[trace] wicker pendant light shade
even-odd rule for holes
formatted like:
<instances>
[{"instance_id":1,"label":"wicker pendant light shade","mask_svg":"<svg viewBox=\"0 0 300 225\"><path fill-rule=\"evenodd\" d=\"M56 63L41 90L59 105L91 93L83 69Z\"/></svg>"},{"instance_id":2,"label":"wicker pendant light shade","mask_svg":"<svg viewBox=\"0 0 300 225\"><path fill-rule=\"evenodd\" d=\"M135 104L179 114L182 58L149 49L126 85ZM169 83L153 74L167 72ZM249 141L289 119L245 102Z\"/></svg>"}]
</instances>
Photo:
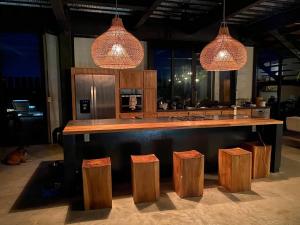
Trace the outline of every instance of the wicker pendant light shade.
<instances>
[{"instance_id":1,"label":"wicker pendant light shade","mask_svg":"<svg viewBox=\"0 0 300 225\"><path fill-rule=\"evenodd\" d=\"M122 19L117 16L112 20L112 25L106 32L101 35L93 42L91 50L92 57L96 65L102 68L117 69L124 69L135 68L140 64L143 59L144 55L144 50L141 44L137 38L136 38L125 29L123 25Z\"/></svg>"},{"instance_id":2,"label":"wicker pendant light shade","mask_svg":"<svg viewBox=\"0 0 300 225\"><path fill-rule=\"evenodd\" d=\"M205 70L212 71L223 71L238 70L244 66L247 60L247 52L245 46L235 39L230 36L228 28L226 24L222 24L220 28L218 36L210 43L203 49L200 55L200 62L202 66Z\"/></svg>"},{"instance_id":3,"label":"wicker pendant light shade","mask_svg":"<svg viewBox=\"0 0 300 225\"><path fill-rule=\"evenodd\" d=\"M225 0L223 0L223 21L219 30L219 33L216 38L203 49L200 55L200 62L202 66L205 70L212 71L225 71L238 70L243 67L246 63L247 59L247 51L245 46L231 36L228 28L225 21Z\"/></svg>"}]
</instances>

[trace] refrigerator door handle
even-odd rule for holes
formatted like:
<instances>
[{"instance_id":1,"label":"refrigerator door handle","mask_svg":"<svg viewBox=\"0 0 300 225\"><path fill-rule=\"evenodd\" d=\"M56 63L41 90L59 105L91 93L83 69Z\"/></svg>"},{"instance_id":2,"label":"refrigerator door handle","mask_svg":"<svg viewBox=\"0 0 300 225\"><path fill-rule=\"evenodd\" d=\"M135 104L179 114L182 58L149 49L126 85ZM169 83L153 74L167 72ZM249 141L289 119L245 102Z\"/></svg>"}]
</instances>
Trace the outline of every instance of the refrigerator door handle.
<instances>
[{"instance_id":1,"label":"refrigerator door handle","mask_svg":"<svg viewBox=\"0 0 300 225\"><path fill-rule=\"evenodd\" d=\"M97 97L96 93L97 95L97 90L95 85L93 86L94 90L94 118L92 119L98 119L96 118L97 114Z\"/></svg>"},{"instance_id":2,"label":"refrigerator door handle","mask_svg":"<svg viewBox=\"0 0 300 225\"><path fill-rule=\"evenodd\" d=\"M90 87L91 102L91 115L93 119L94 115L94 94L93 91L94 93L93 88L94 88L93 85Z\"/></svg>"}]
</instances>

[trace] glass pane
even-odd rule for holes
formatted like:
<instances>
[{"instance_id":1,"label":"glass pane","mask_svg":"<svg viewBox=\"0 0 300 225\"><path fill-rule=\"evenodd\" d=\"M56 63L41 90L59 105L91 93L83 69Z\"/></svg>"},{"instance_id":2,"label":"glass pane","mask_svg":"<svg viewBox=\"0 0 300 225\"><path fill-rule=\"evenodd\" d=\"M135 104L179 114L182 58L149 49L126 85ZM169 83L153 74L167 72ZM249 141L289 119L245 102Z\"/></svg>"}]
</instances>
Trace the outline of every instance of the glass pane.
<instances>
[{"instance_id":1,"label":"glass pane","mask_svg":"<svg viewBox=\"0 0 300 225\"><path fill-rule=\"evenodd\" d=\"M191 89L192 67L192 51L188 49L186 50L180 50L180 49L174 51L174 98L181 101L186 104L189 104L191 100Z\"/></svg>"},{"instance_id":2,"label":"glass pane","mask_svg":"<svg viewBox=\"0 0 300 225\"><path fill-rule=\"evenodd\" d=\"M200 64L198 60L197 59L196 70L196 81L195 79L196 86L196 97L195 95L196 102L200 102L204 100L211 100L211 83L210 83L212 79L208 76L212 76L212 73L209 72L204 70Z\"/></svg>"},{"instance_id":3,"label":"glass pane","mask_svg":"<svg viewBox=\"0 0 300 225\"><path fill-rule=\"evenodd\" d=\"M154 67L157 71L157 78L158 98L160 99L167 100L171 99L171 50L169 49L154 49Z\"/></svg>"},{"instance_id":4,"label":"glass pane","mask_svg":"<svg viewBox=\"0 0 300 225\"><path fill-rule=\"evenodd\" d=\"M36 34L24 33L0 33L0 52L1 60L0 71L6 83L6 87L8 91L7 95L10 101L13 99L29 99L30 103L40 107L40 102L44 101L43 95L41 94L42 90L41 82L42 68L40 42L40 38Z\"/></svg>"}]
</instances>

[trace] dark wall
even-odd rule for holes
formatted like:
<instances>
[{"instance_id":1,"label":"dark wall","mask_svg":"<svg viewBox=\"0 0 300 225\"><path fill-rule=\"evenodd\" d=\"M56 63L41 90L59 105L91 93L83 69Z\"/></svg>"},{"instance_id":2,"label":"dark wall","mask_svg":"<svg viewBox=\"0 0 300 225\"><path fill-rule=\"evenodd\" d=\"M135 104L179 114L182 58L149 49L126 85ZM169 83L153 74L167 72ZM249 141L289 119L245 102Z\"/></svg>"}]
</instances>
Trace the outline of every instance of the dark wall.
<instances>
[{"instance_id":1,"label":"dark wall","mask_svg":"<svg viewBox=\"0 0 300 225\"><path fill-rule=\"evenodd\" d=\"M60 57L61 89L62 88L61 94L62 116L63 126L67 121L71 119L71 107L70 68L74 66L73 45L73 36L95 37L109 28L113 15L109 15L90 13L66 12L66 19L70 25L68 31L62 31L54 15L52 8L45 9L39 8L13 7L11 6L0 6L1 22L1 31L8 32L38 32L41 36L46 32L55 34L59 37ZM219 22L213 24L194 33L191 30L186 24L172 21L167 21L163 22L149 19L145 24L138 29L133 28L137 21L137 17L122 16L125 27L139 39L151 43L159 43L165 45L172 43L173 46L197 46L198 49L201 49L203 45L213 39L216 35L218 31ZM230 33L237 34L233 27Z\"/></svg>"}]
</instances>

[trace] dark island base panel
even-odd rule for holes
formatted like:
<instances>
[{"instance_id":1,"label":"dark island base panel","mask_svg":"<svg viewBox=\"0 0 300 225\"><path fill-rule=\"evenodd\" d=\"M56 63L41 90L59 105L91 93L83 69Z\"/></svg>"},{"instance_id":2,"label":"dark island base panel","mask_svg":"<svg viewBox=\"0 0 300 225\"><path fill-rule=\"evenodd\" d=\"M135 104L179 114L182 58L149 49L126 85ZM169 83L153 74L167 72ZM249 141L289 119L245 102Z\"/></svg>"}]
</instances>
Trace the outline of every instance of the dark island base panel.
<instances>
[{"instance_id":1,"label":"dark island base panel","mask_svg":"<svg viewBox=\"0 0 300 225\"><path fill-rule=\"evenodd\" d=\"M258 134L252 131L252 126L244 126L246 127L206 128L170 130L161 130L129 131L118 133L102 133L90 134L90 142L84 142L84 137L82 134L68 135L64 135L64 144L65 186L67 191L74 190L74 185L77 186L81 184L81 164L83 159L91 159L111 156L112 168L112 175L113 185L122 182L131 182L131 155L136 155L153 153L160 159L160 174L162 178L167 177L172 177L172 151L181 151L195 149L205 155L205 173L217 173L218 169L218 149L225 148L236 147L246 141L259 140ZM282 125L264 125L255 127L259 131L265 143L272 145L271 172L278 172L280 167L281 147Z\"/></svg>"}]
</instances>

